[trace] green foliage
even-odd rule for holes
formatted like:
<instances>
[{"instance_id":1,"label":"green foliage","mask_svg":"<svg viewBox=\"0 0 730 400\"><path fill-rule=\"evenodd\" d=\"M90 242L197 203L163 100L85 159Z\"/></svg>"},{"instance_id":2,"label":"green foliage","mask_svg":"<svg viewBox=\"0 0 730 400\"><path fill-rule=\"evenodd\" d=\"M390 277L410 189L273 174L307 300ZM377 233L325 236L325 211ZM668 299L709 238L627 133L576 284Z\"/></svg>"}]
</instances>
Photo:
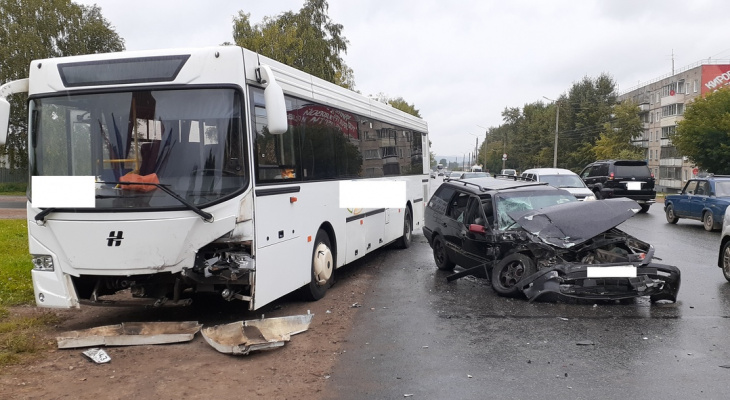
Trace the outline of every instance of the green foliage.
<instances>
[{"instance_id":1,"label":"green foliage","mask_svg":"<svg viewBox=\"0 0 730 400\"><path fill-rule=\"evenodd\" d=\"M701 169L718 174L730 174L730 89L724 88L697 99L686 108L683 120L678 123L676 133L671 138L679 153L685 155Z\"/></svg>"},{"instance_id":2,"label":"green foliage","mask_svg":"<svg viewBox=\"0 0 730 400\"><path fill-rule=\"evenodd\" d=\"M401 97L388 100L388 104L397 109L403 111L416 117L421 118L419 111L415 107L414 105L410 104L405 100Z\"/></svg>"},{"instance_id":3,"label":"green foliage","mask_svg":"<svg viewBox=\"0 0 730 400\"><path fill-rule=\"evenodd\" d=\"M611 77L603 73L597 78L584 77L581 81L574 83L567 93L560 96L556 101L546 104L542 100L525 105L521 108L508 106L502 113L504 123L497 127L488 128L486 141L479 150L480 159L487 157L487 169L492 172L501 170L503 166L521 171L535 167L552 167L554 158L556 116L558 116L558 167L574 170L579 170L597 158L594 148L601 138L601 134L607 132L607 139L617 140L622 135L630 138L635 128L642 125L635 125L636 119L629 114L635 110L626 110L626 114L607 128L607 124L611 123L616 101L615 84ZM630 145L626 148L616 148L617 152L634 151ZM508 159L503 163L502 153L508 154ZM607 147L606 143L601 142L602 147Z\"/></svg>"},{"instance_id":4,"label":"green foliage","mask_svg":"<svg viewBox=\"0 0 730 400\"><path fill-rule=\"evenodd\" d=\"M634 103L628 100L615 106L613 120L609 123L604 124L604 128L600 135L593 150L596 159L631 159L638 160L646 158L644 150L631 144L631 139L635 137L641 136L643 130L639 114L639 107Z\"/></svg>"},{"instance_id":5,"label":"green foliage","mask_svg":"<svg viewBox=\"0 0 730 400\"><path fill-rule=\"evenodd\" d=\"M4 83L10 81L27 77L31 60L46 58L124 50L124 41L120 38L102 15L99 7L79 5L67 0L0 0L0 51L0 82ZM8 166L13 169L27 167L27 123L26 94L17 94L10 97L11 107L10 125L6 145L0 148L0 156L8 155Z\"/></svg>"},{"instance_id":6,"label":"green foliage","mask_svg":"<svg viewBox=\"0 0 730 400\"><path fill-rule=\"evenodd\" d=\"M307 0L301 10L297 14L289 11L274 17L265 17L261 23L251 26L250 15L242 11L234 18L233 35L236 44L328 81L350 89L354 89L354 78L352 70L344 63L341 54L346 53L348 41L342 34L343 26L332 22L327 14L328 4L326 0Z\"/></svg>"},{"instance_id":7,"label":"green foliage","mask_svg":"<svg viewBox=\"0 0 730 400\"><path fill-rule=\"evenodd\" d=\"M31 276L32 265L28 248L27 225L25 220L0 220L0 305L14 305L31 303L34 298Z\"/></svg>"}]
</instances>

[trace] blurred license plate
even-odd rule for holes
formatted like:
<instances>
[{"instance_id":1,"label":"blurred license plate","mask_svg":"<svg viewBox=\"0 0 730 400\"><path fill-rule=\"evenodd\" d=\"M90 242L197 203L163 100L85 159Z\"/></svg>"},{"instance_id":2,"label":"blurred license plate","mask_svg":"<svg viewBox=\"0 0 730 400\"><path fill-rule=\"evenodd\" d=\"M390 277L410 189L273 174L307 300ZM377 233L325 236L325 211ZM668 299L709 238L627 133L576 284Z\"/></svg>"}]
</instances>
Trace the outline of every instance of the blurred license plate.
<instances>
[{"instance_id":1,"label":"blurred license plate","mask_svg":"<svg viewBox=\"0 0 730 400\"><path fill-rule=\"evenodd\" d=\"M612 277L625 278L632 278L637 276L637 270L635 266L613 266L609 267L587 267L587 278L608 278Z\"/></svg>"},{"instance_id":2,"label":"blurred license plate","mask_svg":"<svg viewBox=\"0 0 730 400\"><path fill-rule=\"evenodd\" d=\"M627 182L627 189L630 190L641 190L642 182Z\"/></svg>"}]
</instances>

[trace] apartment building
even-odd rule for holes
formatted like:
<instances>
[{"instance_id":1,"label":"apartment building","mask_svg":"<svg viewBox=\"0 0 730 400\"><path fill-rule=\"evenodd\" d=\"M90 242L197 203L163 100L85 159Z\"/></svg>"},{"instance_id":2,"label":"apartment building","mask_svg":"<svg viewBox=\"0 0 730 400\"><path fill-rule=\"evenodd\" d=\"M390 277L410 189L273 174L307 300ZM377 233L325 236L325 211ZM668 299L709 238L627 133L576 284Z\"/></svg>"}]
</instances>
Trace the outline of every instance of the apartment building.
<instances>
[{"instance_id":1,"label":"apartment building","mask_svg":"<svg viewBox=\"0 0 730 400\"><path fill-rule=\"evenodd\" d=\"M711 60L707 59L679 69L670 74L660 77L623 91L619 94L619 101L630 99L639 105L643 129L642 136L633 138L632 143L645 149L646 158L656 179L658 191L676 192L682 189L687 180L701 172L684 156L678 152L671 142L670 135L675 132L677 123L682 120L685 108L694 99L730 83L730 60Z\"/></svg>"}]
</instances>

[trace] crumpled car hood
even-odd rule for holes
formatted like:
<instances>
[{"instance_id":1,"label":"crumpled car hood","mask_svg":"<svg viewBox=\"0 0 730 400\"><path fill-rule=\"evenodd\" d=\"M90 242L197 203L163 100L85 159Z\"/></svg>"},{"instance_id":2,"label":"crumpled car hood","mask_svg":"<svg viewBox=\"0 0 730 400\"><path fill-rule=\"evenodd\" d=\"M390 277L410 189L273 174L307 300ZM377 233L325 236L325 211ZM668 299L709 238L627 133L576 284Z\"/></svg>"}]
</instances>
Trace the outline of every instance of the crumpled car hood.
<instances>
[{"instance_id":1,"label":"crumpled car hood","mask_svg":"<svg viewBox=\"0 0 730 400\"><path fill-rule=\"evenodd\" d=\"M567 249L580 244L596 236L617 226L632 217L640 208L639 204L633 200L626 198L618 198L596 201L579 201L567 203L535 210L509 212L508 215L524 229L547 243L556 247Z\"/></svg>"}]
</instances>

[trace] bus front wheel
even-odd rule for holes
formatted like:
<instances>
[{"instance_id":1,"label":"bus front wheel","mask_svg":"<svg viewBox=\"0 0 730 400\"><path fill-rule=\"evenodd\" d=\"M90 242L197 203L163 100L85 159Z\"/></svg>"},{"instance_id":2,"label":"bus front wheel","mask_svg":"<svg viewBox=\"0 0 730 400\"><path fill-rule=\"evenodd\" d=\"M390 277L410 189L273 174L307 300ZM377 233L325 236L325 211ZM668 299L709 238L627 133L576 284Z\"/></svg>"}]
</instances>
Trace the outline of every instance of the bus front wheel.
<instances>
[{"instance_id":1,"label":"bus front wheel","mask_svg":"<svg viewBox=\"0 0 730 400\"><path fill-rule=\"evenodd\" d=\"M406 207L405 209L404 218L403 235L396 241L396 247L402 249L406 249L410 247L412 240L412 219L410 209Z\"/></svg>"},{"instance_id":2,"label":"bus front wheel","mask_svg":"<svg viewBox=\"0 0 730 400\"><path fill-rule=\"evenodd\" d=\"M308 300L315 301L324 297L328 289L332 284L334 279L335 263L335 256L331 249L330 239L324 230L319 230L315 239L312 257L311 274L311 280L309 284L303 288L304 297Z\"/></svg>"}]
</instances>

